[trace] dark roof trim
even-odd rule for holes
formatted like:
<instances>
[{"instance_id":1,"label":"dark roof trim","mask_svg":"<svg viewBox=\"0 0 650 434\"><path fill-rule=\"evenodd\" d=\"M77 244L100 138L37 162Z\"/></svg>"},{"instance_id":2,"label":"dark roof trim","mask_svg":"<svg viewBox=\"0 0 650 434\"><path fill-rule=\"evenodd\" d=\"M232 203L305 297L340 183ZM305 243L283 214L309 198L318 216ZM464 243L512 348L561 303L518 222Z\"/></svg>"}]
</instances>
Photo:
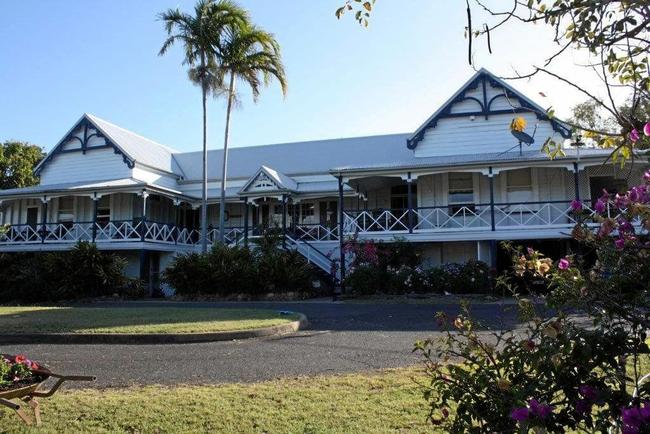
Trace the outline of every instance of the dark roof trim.
<instances>
[{"instance_id":1,"label":"dark roof trim","mask_svg":"<svg viewBox=\"0 0 650 434\"><path fill-rule=\"evenodd\" d=\"M485 69L482 69L471 79L448 101L421 126L416 131L412 136L407 139L407 147L414 150L422 139L427 129L436 127L439 119L474 116L482 116L487 120L490 115L517 113L534 113L539 120L549 121L554 131L558 132L563 138L571 138L571 129L555 119L551 119L546 115L546 111L522 94L509 86ZM492 103L499 98L516 99L521 107L505 110L491 110ZM475 101L480 109L473 112L451 113L453 105L465 101ZM487 87L488 83L493 88L503 89L503 93L497 95L487 100ZM465 95L470 91L475 90L481 86L482 99Z\"/></svg>"},{"instance_id":2,"label":"dark roof trim","mask_svg":"<svg viewBox=\"0 0 650 434\"><path fill-rule=\"evenodd\" d=\"M118 145L105 134L102 131L91 119L84 115L66 135L53 149L37 166L34 170L35 175L39 175L43 168L58 154L80 152L84 154L89 151L98 149L113 148L115 154L122 156L123 161L129 169L134 169L136 161L130 156ZM92 147L87 146L89 142L93 137L98 137L104 139L106 144L102 146ZM64 150L63 148L68 142L77 140L81 144L80 148ZM83 127L83 138L79 138L73 133L81 127ZM94 133L90 133L90 129L96 130Z\"/></svg>"}]
</instances>

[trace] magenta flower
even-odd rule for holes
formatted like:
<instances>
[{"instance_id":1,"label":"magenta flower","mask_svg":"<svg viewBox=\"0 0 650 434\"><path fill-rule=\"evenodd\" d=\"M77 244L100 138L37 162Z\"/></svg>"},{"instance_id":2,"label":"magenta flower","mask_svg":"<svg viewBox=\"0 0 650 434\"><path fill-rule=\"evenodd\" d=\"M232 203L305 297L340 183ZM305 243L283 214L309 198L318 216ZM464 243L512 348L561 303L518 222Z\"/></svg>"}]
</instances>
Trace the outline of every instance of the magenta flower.
<instances>
[{"instance_id":1,"label":"magenta flower","mask_svg":"<svg viewBox=\"0 0 650 434\"><path fill-rule=\"evenodd\" d=\"M643 178L645 182L650 183L650 170L649 170L644 173Z\"/></svg>"},{"instance_id":2,"label":"magenta flower","mask_svg":"<svg viewBox=\"0 0 650 434\"><path fill-rule=\"evenodd\" d=\"M546 419L552 412L552 406L547 405L541 403L535 399L531 399L529 402L530 414L542 420Z\"/></svg>"},{"instance_id":3,"label":"magenta flower","mask_svg":"<svg viewBox=\"0 0 650 434\"><path fill-rule=\"evenodd\" d=\"M619 226L618 231L619 229L619 233L627 232L630 233L634 233L634 228L632 224L627 220L623 218L619 218L618 222Z\"/></svg>"},{"instance_id":4,"label":"magenta flower","mask_svg":"<svg viewBox=\"0 0 650 434\"><path fill-rule=\"evenodd\" d=\"M625 195L621 195L617 193L614 200L615 204L618 208L624 208L628 206L629 204L629 198Z\"/></svg>"},{"instance_id":5,"label":"magenta flower","mask_svg":"<svg viewBox=\"0 0 650 434\"><path fill-rule=\"evenodd\" d=\"M570 263L568 259L564 258L562 260L561 258L558 264L558 268L562 270L566 270L570 267Z\"/></svg>"},{"instance_id":6,"label":"magenta flower","mask_svg":"<svg viewBox=\"0 0 650 434\"><path fill-rule=\"evenodd\" d=\"M581 399L577 400L575 405L575 409L577 413L582 415L590 413L593 405L589 400L585 399Z\"/></svg>"},{"instance_id":7,"label":"magenta flower","mask_svg":"<svg viewBox=\"0 0 650 434\"><path fill-rule=\"evenodd\" d=\"M596 201L594 208L595 211L600 214L604 213L606 210L606 204L601 198Z\"/></svg>"},{"instance_id":8,"label":"magenta flower","mask_svg":"<svg viewBox=\"0 0 650 434\"><path fill-rule=\"evenodd\" d=\"M583 205L581 201L576 199L571 202L571 208L575 213L575 211L579 211L583 209Z\"/></svg>"},{"instance_id":9,"label":"magenta flower","mask_svg":"<svg viewBox=\"0 0 650 434\"><path fill-rule=\"evenodd\" d=\"M583 385L579 387L579 393L587 400L591 401L595 401L598 397L598 393L597 389L592 386L588 385Z\"/></svg>"},{"instance_id":10,"label":"magenta flower","mask_svg":"<svg viewBox=\"0 0 650 434\"><path fill-rule=\"evenodd\" d=\"M644 126L643 130L645 135L649 137L650 137L650 122L647 122Z\"/></svg>"},{"instance_id":11,"label":"magenta flower","mask_svg":"<svg viewBox=\"0 0 650 434\"><path fill-rule=\"evenodd\" d=\"M638 131L635 127L629 134L629 138L631 142L636 143L640 138L640 136Z\"/></svg>"},{"instance_id":12,"label":"magenta flower","mask_svg":"<svg viewBox=\"0 0 650 434\"><path fill-rule=\"evenodd\" d=\"M625 246L625 239L621 237L621 238L616 239L615 244L615 245L618 250L622 250Z\"/></svg>"},{"instance_id":13,"label":"magenta flower","mask_svg":"<svg viewBox=\"0 0 650 434\"><path fill-rule=\"evenodd\" d=\"M521 422L525 421L529 418L530 414L529 409L526 407L519 407L521 408L517 408L513 409L510 415L510 418L516 421Z\"/></svg>"},{"instance_id":14,"label":"magenta flower","mask_svg":"<svg viewBox=\"0 0 650 434\"><path fill-rule=\"evenodd\" d=\"M642 428L647 427L650 422L650 402L645 402L642 407L623 408L621 411L621 418L623 423L622 432L625 434L639 434Z\"/></svg>"}]
</instances>

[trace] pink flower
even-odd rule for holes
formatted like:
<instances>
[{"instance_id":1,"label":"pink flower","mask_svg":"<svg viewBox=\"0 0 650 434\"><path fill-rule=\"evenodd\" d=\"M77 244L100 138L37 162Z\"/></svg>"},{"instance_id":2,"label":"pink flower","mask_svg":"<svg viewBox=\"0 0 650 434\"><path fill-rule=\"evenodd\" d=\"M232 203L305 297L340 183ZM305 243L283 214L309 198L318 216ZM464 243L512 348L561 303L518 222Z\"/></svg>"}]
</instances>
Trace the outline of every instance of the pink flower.
<instances>
[{"instance_id":1,"label":"pink flower","mask_svg":"<svg viewBox=\"0 0 650 434\"><path fill-rule=\"evenodd\" d=\"M566 270L570 267L570 263L568 259L564 258L559 260L558 268L562 270Z\"/></svg>"},{"instance_id":2,"label":"pink flower","mask_svg":"<svg viewBox=\"0 0 650 434\"><path fill-rule=\"evenodd\" d=\"M606 205L602 198L596 201L594 208L595 211L600 214L604 213L606 210Z\"/></svg>"},{"instance_id":3,"label":"pink flower","mask_svg":"<svg viewBox=\"0 0 650 434\"><path fill-rule=\"evenodd\" d=\"M619 238L615 241L615 245L618 250L622 250L625 246L625 239L623 238Z\"/></svg>"},{"instance_id":4,"label":"pink flower","mask_svg":"<svg viewBox=\"0 0 650 434\"><path fill-rule=\"evenodd\" d=\"M650 183L650 170L649 170L645 172L643 178L645 182Z\"/></svg>"},{"instance_id":5,"label":"pink flower","mask_svg":"<svg viewBox=\"0 0 650 434\"><path fill-rule=\"evenodd\" d=\"M621 195L617 193L615 197L615 205L619 208L626 208L629 203L629 198L625 195Z\"/></svg>"},{"instance_id":6,"label":"pink flower","mask_svg":"<svg viewBox=\"0 0 650 434\"><path fill-rule=\"evenodd\" d=\"M640 138L640 136L638 131L635 127L629 134L629 138L631 142L636 143Z\"/></svg>"},{"instance_id":7,"label":"pink flower","mask_svg":"<svg viewBox=\"0 0 650 434\"><path fill-rule=\"evenodd\" d=\"M650 137L650 122L647 122L644 126L643 130L645 135Z\"/></svg>"},{"instance_id":8,"label":"pink flower","mask_svg":"<svg viewBox=\"0 0 650 434\"><path fill-rule=\"evenodd\" d=\"M583 206L582 202L579 200L576 199L571 202L571 209L574 211L578 211L582 210Z\"/></svg>"}]
</instances>

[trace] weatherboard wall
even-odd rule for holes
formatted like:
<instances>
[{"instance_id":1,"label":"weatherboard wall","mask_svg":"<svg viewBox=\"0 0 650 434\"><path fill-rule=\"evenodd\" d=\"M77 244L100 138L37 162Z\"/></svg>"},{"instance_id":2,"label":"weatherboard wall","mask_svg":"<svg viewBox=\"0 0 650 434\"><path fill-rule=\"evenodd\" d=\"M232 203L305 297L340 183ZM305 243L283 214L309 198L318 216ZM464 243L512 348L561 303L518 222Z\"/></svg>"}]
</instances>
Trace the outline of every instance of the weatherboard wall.
<instances>
[{"instance_id":1,"label":"weatherboard wall","mask_svg":"<svg viewBox=\"0 0 650 434\"><path fill-rule=\"evenodd\" d=\"M131 177L133 171L126 166L121 155L115 154L112 148L91 149L84 154L81 151L57 153L43 168L40 174L40 185L59 184L74 182L96 181L118 179Z\"/></svg>"},{"instance_id":2,"label":"weatherboard wall","mask_svg":"<svg viewBox=\"0 0 650 434\"><path fill-rule=\"evenodd\" d=\"M515 115L511 114L492 114L486 119L482 115L445 118L439 119L436 126L429 127L425 132L422 140L418 144L414 151L416 157L427 157L505 152L519 144L510 131L510 124ZM559 142L564 142L563 138L553 130L550 122L538 120L534 114L528 113L517 114L528 121L526 132L532 135L535 125L538 123L535 139L534 149L539 149L546 139L550 137ZM525 150L531 149L524 145Z\"/></svg>"}]
</instances>

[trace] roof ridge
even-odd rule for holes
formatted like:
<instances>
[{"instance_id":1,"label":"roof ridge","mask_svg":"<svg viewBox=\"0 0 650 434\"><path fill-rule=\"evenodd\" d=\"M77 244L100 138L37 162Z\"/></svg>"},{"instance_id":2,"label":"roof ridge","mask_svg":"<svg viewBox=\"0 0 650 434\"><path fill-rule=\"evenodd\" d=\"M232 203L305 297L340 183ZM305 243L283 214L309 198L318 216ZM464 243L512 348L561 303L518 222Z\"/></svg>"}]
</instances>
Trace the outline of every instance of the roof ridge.
<instances>
[{"instance_id":1,"label":"roof ridge","mask_svg":"<svg viewBox=\"0 0 650 434\"><path fill-rule=\"evenodd\" d=\"M370 139L382 137L383 138L393 136L403 136L408 137L411 133L398 133L382 134L363 136L342 137L327 139L299 141L292 142L270 143L258 145L244 146L230 147L229 151L237 149L248 149L265 147L289 145L295 145L325 142L330 142L348 140ZM202 152L202 150L198 150L194 151L182 152L178 151L174 153L183 155ZM217 149L210 149L207 151L223 151L222 147Z\"/></svg>"},{"instance_id":2,"label":"roof ridge","mask_svg":"<svg viewBox=\"0 0 650 434\"><path fill-rule=\"evenodd\" d=\"M91 118L91 120L98 121L105 123L113 127L135 136L136 136L160 147L166 150L171 154L180 153L177 150L168 146L155 141L147 137L135 132L120 126L90 113L85 113L83 114Z\"/></svg>"}]
</instances>

